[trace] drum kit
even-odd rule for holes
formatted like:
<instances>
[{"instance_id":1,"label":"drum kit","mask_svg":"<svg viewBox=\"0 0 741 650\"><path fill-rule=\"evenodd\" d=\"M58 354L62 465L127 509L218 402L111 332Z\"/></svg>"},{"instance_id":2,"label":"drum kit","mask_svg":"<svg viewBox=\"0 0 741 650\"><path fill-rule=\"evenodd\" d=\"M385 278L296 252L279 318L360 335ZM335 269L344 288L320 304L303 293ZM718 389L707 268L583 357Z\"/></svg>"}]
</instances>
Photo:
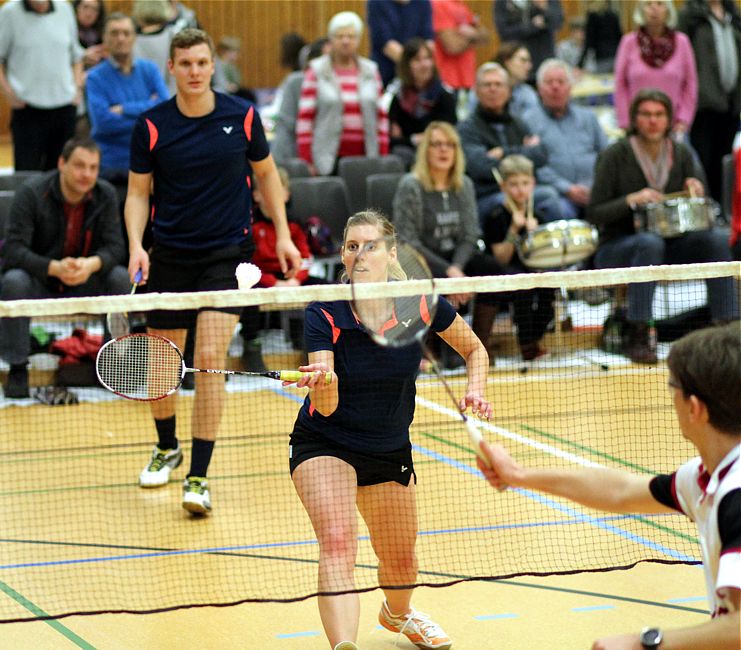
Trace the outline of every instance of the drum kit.
<instances>
[{"instance_id":1,"label":"drum kit","mask_svg":"<svg viewBox=\"0 0 741 650\"><path fill-rule=\"evenodd\" d=\"M647 204L634 212L634 224L637 231L645 231L652 232L666 239L678 237L690 232L708 230L714 226L717 213L717 205L710 199L692 196L682 192L666 195L663 201Z\"/></svg>"}]
</instances>

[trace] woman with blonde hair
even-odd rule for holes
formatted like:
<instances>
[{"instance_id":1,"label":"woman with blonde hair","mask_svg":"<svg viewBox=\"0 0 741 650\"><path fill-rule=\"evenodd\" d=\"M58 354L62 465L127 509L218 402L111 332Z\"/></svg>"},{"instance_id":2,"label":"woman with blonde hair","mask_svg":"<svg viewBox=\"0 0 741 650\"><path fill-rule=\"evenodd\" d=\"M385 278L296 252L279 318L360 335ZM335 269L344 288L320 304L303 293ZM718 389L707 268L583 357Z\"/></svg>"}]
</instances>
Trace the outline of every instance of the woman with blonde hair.
<instances>
[{"instance_id":1,"label":"woman with blonde hair","mask_svg":"<svg viewBox=\"0 0 741 650\"><path fill-rule=\"evenodd\" d=\"M478 245L480 230L473 183L465 174L465 158L456 128L445 122L435 121L427 127L418 146L416 160L411 172L401 178L393 203L393 220L401 238L411 245L423 255L435 277L459 277L501 274L503 270L493 257L479 252ZM474 309L472 329L486 346L496 312L496 302L494 294L482 294L477 297ZM465 305L473 295L469 293L459 293L447 297L456 308Z\"/></svg>"},{"instance_id":2,"label":"woman with blonde hair","mask_svg":"<svg viewBox=\"0 0 741 650\"><path fill-rule=\"evenodd\" d=\"M639 0L636 5L633 19L638 28L622 37L616 56L615 67L615 104L618 126L626 130L630 124L629 107L638 91L647 88L658 89L668 95L674 109L672 132L677 139L682 140L692 124L697 106L698 85L695 59L691 42L686 35L675 30L677 23L677 13L672 0Z\"/></svg>"}]
</instances>

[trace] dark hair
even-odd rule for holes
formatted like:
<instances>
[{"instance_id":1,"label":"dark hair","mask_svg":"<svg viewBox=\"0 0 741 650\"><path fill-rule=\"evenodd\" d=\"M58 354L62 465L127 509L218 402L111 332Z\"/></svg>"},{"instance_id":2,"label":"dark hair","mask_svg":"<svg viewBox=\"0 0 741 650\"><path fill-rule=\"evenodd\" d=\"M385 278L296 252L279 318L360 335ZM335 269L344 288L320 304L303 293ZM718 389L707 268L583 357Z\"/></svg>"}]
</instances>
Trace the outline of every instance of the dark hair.
<instances>
[{"instance_id":1,"label":"dark hair","mask_svg":"<svg viewBox=\"0 0 741 650\"><path fill-rule=\"evenodd\" d=\"M203 30L195 28L185 28L176 34L171 41L169 55L170 59L174 61L175 49L188 49L192 47L203 43L207 44L213 57L215 53L215 48L213 40L208 33Z\"/></svg>"},{"instance_id":2,"label":"dark hair","mask_svg":"<svg viewBox=\"0 0 741 650\"><path fill-rule=\"evenodd\" d=\"M415 57L421 49L426 49L433 58L434 62L434 53L427 42L421 38L416 37L408 40L404 43L402 54L397 66L397 73L401 82L403 87L412 87L414 83L410 65L411 59ZM434 75L434 79L438 78L438 73L435 66Z\"/></svg>"},{"instance_id":3,"label":"dark hair","mask_svg":"<svg viewBox=\"0 0 741 650\"><path fill-rule=\"evenodd\" d=\"M69 160L72 154L76 148L82 148L92 152L96 152L100 155L100 149L97 143L91 137L83 137L75 136L64 143L60 156L65 162Z\"/></svg>"},{"instance_id":4,"label":"dark hair","mask_svg":"<svg viewBox=\"0 0 741 650\"><path fill-rule=\"evenodd\" d=\"M280 40L280 52L281 50L280 62L282 66L294 71L301 69L299 62L299 54L301 50L306 44L305 38L296 32L290 32L283 35Z\"/></svg>"},{"instance_id":5,"label":"dark hair","mask_svg":"<svg viewBox=\"0 0 741 650\"><path fill-rule=\"evenodd\" d=\"M110 23L113 22L124 20L130 21L134 34L136 31L136 25L134 19L130 16L125 13L120 11L116 11L107 16L104 25L103 30L103 34Z\"/></svg>"},{"instance_id":6,"label":"dark hair","mask_svg":"<svg viewBox=\"0 0 741 650\"><path fill-rule=\"evenodd\" d=\"M515 54L515 53L521 49L528 49L526 45L519 41L507 41L500 44L499 48L495 56L490 61L496 62L506 68L506 62L512 58Z\"/></svg>"},{"instance_id":7,"label":"dark hair","mask_svg":"<svg viewBox=\"0 0 741 650\"><path fill-rule=\"evenodd\" d=\"M106 22L106 8L103 0L98 0L98 16L95 22L91 27L94 30L99 34L102 34L103 29ZM77 9L83 0L73 0L73 7L75 14L75 18L77 21Z\"/></svg>"},{"instance_id":8,"label":"dark hair","mask_svg":"<svg viewBox=\"0 0 741 650\"><path fill-rule=\"evenodd\" d=\"M672 346L667 361L671 379L677 383L685 398L694 395L704 403L708 411L710 424L720 432L736 436L741 435L741 410L739 406L739 395L741 395L741 323L736 321L727 325L711 327L695 331L683 337Z\"/></svg>"},{"instance_id":9,"label":"dark hair","mask_svg":"<svg viewBox=\"0 0 741 650\"><path fill-rule=\"evenodd\" d=\"M627 135L633 135L637 133L636 123L638 111L641 104L648 101L658 102L664 106L666 110L668 118L667 130L665 136L671 133L673 122L673 108L671 100L665 93L657 89L651 88L645 88L638 91L630 104L629 113L630 123Z\"/></svg>"}]
</instances>

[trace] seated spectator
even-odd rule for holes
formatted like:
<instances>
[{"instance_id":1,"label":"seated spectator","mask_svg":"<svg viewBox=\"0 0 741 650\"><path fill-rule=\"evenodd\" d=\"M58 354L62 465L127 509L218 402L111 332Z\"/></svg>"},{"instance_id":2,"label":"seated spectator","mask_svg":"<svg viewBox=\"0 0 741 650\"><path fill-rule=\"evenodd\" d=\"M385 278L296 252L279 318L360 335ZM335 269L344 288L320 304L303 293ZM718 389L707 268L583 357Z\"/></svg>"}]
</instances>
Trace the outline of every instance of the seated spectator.
<instances>
[{"instance_id":1,"label":"seated spectator","mask_svg":"<svg viewBox=\"0 0 741 650\"><path fill-rule=\"evenodd\" d=\"M107 19L104 30L104 43L109 57L89 73L87 83L87 98L92 130L91 135L101 149L101 161L100 176L116 185L122 203L125 198L128 176L131 133L135 122L140 113L169 98L169 93L157 66L151 61L134 57L135 27L132 19L123 13L115 12Z\"/></svg>"},{"instance_id":2,"label":"seated spectator","mask_svg":"<svg viewBox=\"0 0 741 650\"><path fill-rule=\"evenodd\" d=\"M278 164L283 163L297 157L296 136L296 125L298 117L300 93L304 78L304 71L309 62L329 52L329 38L320 38L303 48L299 58L303 61L303 69L292 72L286 77L278 88L271 112L274 114L274 127L273 138L270 144L272 155Z\"/></svg>"},{"instance_id":3,"label":"seated spectator","mask_svg":"<svg viewBox=\"0 0 741 650\"><path fill-rule=\"evenodd\" d=\"M539 101L537 93L533 87L527 82L533 66L531 56L527 49L522 43L515 41L509 41L501 44L493 61L503 66L508 73L511 86L509 108L510 112L515 115L521 115L530 108L538 105Z\"/></svg>"},{"instance_id":4,"label":"seated spectator","mask_svg":"<svg viewBox=\"0 0 741 650\"><path fill-rule=\"evenodd\" d=\"M35 0L19 2L7 2L0 6L0 91L11 110L10 126L13 143L14 167L16 171L53 169L65 142L74 135L77 109L82 97L83 78L82 49L79 44L75 19L71 4L65 1Z\"/></svg>"},{"instance_id":5,"label":"seated spectator","mask_svg":"<svg viewBox=\"0 0 741 650\"><path fill-rule=\"evenodd\" d=\"M592 66L595 73L602 74L613 73L615 57L622 35L622 31L619 16L611 5L611 0L593 0L589 3L587 12L584 45L578 65L580 69L591 70Z\"/></svg>"},{"instance_id":6,"label":"seated spectator","mask_svg":"<svg viewBox=\"0 0 741 650\"><path fill-rule=\"evenodd\" d=\"M215 90L235 95L257 104L257 98L254 92L250 89L242 86L241 72L238 65L241 49L241 41L238 37L230 36L223 36L216 46L214 81L213 86Z\"/></svg>"},{"instance_id":7,"label":"seated spectator","mask_svg":"<svg viewBox=\"0 0 741 650\"><path fill-rule=\"evenodd\" d=\"M383 85L387 86L393 79L402 54L404 43L413 38L421 38L428 41L432 48L434 41L434 35L432 23L432 10L430 0L369 0L366 4L366 12L371 48L370 59L377 64Z\"/></svg>"},{"instance_id":8,"label":"seated spectator","mask_svg":"<svg viewBox=\"0 0 741 650\"><path fill-rule=\"evenodd\" d=\"M537 71L537 81L540 104L523 114L523 119L532 130L538 136L547 153L547 164L536 170L538 182L554 187L560 195L562 218L582 218L589 199L597 156L608 144L607 138L593 111L570 101L573 82L570 68L566 63L557 59L546 59Z\"/></svg>"},{"instance_id":9,"label":"seated spectator","mask_svg":"<svg viewBox=\"0 0 741 650\"><path fill-rule=\"evenodd\" d=\"M585 36L585 21L583 17L578 16L569 20L568 25L568 36L558 41L555 50L555 58L563 61L573 68L579 67L584 46Z\"/></svg>"},{"instance_id":10,"label":"seated spectator","mask_svg":"<svg viewBox=\"0 0 741 650\"><path fill-rule=\"evenodd\" d=\"M720 230L693 231L665 240L657 233L637 229L634 214L647 204L662 201L667 194L685 190L696 196L705 196L702 173L687 147L670 138L673 121L672 105L668 96L659 90L647 89L638 92L630 107L630 128L628 135L603 151L598 158L587 218L600 228L600 243L594 262L597 268L642 266L732 260L726 233ZM629 284L627 295L628 335L623 352L635 363L656 363L655 341L649 335L655 282ZM707 280L711 319L717 323L738 318L738 302L734 280L730 277Z\"/></svg>"},{"instance_id":11,"label":"seated spectator","mask_svg":"<svg viewBox=\"0 0 741 650\"><path fill-rule=\"evenodd\" d=\"M480 232L476 210L473 183L464 173L465 162L458 134L453 126L445 122L432 122L425 131L418 147L415 164L412 170L401 179L393 201L393 221L400 238L411 245L424 256L434 277L458 277L491 275L501 273L501 268L491 256L480 253L477 244ZM474 308L472 329L486 346L496 313L495 295L482 294L477 296ZM456 309L466 304L473 297L469 292L446 296Z\"/></svg>"},{"instance_id":12,"label":"seated spectator","mask_svg":"<svg viewBox=\"0 0 741 650\"><path fill-rule=\"evenodd\" d=\"M389 109L389 118L392 152L404 160L408 169L413 163L417 146L427 126L433 121L444 121L455 125L457 121L455 96L441 82L436 69L432 50L427 42L422 39L414 38L406 42L398 67L398 81L393 81L388 90L392 97Z\"/></svg>"},{"instance_id":13,"label":"seated spectator","mask_svg":"<svg viewBox=\"0 0 741 650\"><path fill-rule=\"evenodd\" d=\"M519 245L525 237L539 226L538 212L532 209L532 195L535 185L533 163L522 155L514 154L505 158L500 165L502 188L506 198L504 204L497 207L486 219L483 226L483 237L486 248L501 266L504 273L517 274L531 271L519 258ZM554 314L554 290L549 287L511 292L506 296L513 302L513 319L517 329L517 337L523 361L531 361L548 353L540 343Z\"/></svg>"},{"instance_id":14,"label":"seated spectator","mask_svg":"<svg viewBox=\"0 0 741 650\"><path fill-rule=\"evenodd\" d=\"M253 180L253 198L254 202L252 230L256 248L251 261L261 269L262 277L255 287L295 287L303 285L326 284L324 279L311 276L309 269L312 257L306 234L301 225L292 220L288 222L291 238L301 255L304 262L293 278L286 278L280 269L280 263L275 251L277 236L269 209L255 176ZM241 335L244 343L243 360L247 370L262 372L266 370L262 356L261 343L258 337L260 328L261 315L257 306L243 307ZM303 351L303 319L291 318L289 322L291 340L295 348ZM283 190L284 201L286 205L290 199L290 181L285 168L278 168Z\"/></svg>"},{"instance_id":15,"label":"seated spectator","mask_svg":"<svg viewBox=\"0 0 741 650\"><path fill-rule=\"evenodd\" d=\"M381 102L382 85L376 64L358 54L363 25L361 18L353 12L345 11L334 15L327 26L331 52L310 62L302 83L296 132L298 156L311 165L317 175L335 174L338 160L345 156L376 156L389 154L388 118Z\"/></svg>"},{"instance_id":16,"label":"seated spectator","mask_svg":"<svg viewBox=\"0 0 741 650\"><path fill-rule=\"evenodd\" d=\"M690 41L686 35L676 31L677 13L671 0L638 0L633 16L637 29L622 36L615 60L615 107L618 126L626 130L629 125L629 106L638 91L645 88L660 89L668 96L674 108L672 130L674 137L682 141L692 124L697 106L697 75L695 59Z\"/></svg>"},{"instance_id":17,"label":"seated spectator","mask_svg":"<svg viewBox=\"0 0 741 650\"><path fill-rule=\"evenodd\" d=\"M175 9L168 0L134 0L132 15L137 27L137 38L134 45L134 57L142 59L148 59L156 64L165 82L170 96L174 95L176 89L174 76L168 71L168 61L170 57L170 44L174 35L183 28L179 24L169 22L173 17L172 13Z\"/></svg>"},{"instance_id":18,"label":"seated spectator","mask_svg":"<svg viewBox=\"0 0 741 650\"><path fill-rule=\"evenodd\" d=\"M58 168L29 181L17 190L10 212L3 258L2 300L10 300L128 293L131 286L126 268L121 264L126 257L115 190L108 182L98 178L100 152L95 142L89 139L72 139L66 143L58 162ZM29 396L27 361L30 353L29 318L4 318L3 323L4 335L0 345L3 358L11 365L5 388L5 398L23 398Z\"/></svg>"},{"instance_id":19,"label":"seated spectator","mask_svg":"<svg viewBox=\"0 0 741 650\"><path fill-rule=\"evenodd\" d=\"M486 44L490 37L488 30L481 24L480 19L463 0L435 0L432 4L432 19L435 36L435 59L442 81L455 92L457 97L463 92L466 96L474 86L476 66L476 47ZM462 97L464 106L466 97Z\"/></svg>"},{"instance_id":20,"label":"seated spectator","mask_svg":"<svg viewBox=\"0 0 741 650\"><path fill-rule=\"evenodd\" d=\"M481 65L477 72L476 91L478 103L472 115L457 125L465 155L466 171L473 181L476 192L479 220L483 223L496 206L504 202L504 197L496 178L500 162L505 156L515 153L521 153L533 161L536 170L547 162L547 155L539 137L531 132L524 122L512 115L509 109L510 87L508 74L501 65L492 62ZM559 200L555 189L549 186L536 186L534 193L535 203L549 221L561 218Z\"/></svg>"}]
</instances>

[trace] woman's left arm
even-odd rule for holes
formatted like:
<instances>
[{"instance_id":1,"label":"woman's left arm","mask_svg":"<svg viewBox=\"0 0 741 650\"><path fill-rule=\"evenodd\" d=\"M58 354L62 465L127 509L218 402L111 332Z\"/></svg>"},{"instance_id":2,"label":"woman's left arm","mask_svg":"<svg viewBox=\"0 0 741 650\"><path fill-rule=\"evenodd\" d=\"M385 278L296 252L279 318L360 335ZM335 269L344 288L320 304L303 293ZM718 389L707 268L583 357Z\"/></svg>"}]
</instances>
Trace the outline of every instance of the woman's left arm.
<instances>
[{"instance_id":1,"label":"woman's left arm","mask_svg":"<svg viewBox=\"0 0 741 650\"><path fill-rule=\"evenodd\" d=\"M674 126L680 125L679 130L683 133L688 130L694 118L697 106L698 96L698 85L696 64L692 46L687 36L682 33L676 33L677 50L675 54L681 67L682 85L677 103L674 107Z\"/></svg>"},{"instance_id":2,"label":"woman's left arm","mask_svg":"<svg viewBox=\"0 0 741 650\"><path fill-rule=\"evenodd\" d=\"M459 403L459 408L464 411L470 408L473 415L488 419L492 414L492 408L486 397L486 385L489 363L489 358L485 347L461 316L456 314L455 318L448 328L439 333L442 339L464 358L466 363L467 377L466 393Z\"/></svg>"}]
</instances>

